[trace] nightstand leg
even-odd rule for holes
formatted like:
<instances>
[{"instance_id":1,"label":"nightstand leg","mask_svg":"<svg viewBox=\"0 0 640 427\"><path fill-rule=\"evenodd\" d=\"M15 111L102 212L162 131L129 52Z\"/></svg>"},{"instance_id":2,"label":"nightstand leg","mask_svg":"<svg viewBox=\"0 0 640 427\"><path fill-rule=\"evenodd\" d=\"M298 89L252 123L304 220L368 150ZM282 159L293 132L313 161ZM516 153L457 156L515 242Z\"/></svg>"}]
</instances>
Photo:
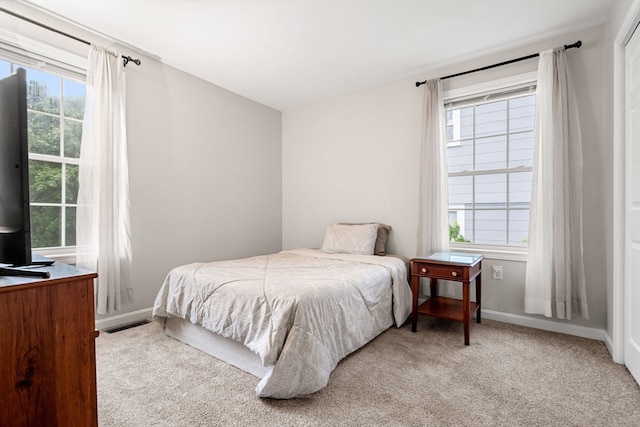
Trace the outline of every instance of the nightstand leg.
<instances>
[{"instance_id":1,"label":"nightstand leg","mask_svg":"<svg viewBox=\"0 0 640 427\"><path fill-rule=\"evenodd\" d=\"M418 276L411 276L412 294L412 332L416 332L417 323L418 307L418 298L420 279Z\"/></svg>"},{"instance_id":2,"label":"nightstand leg","mask_svg":"<svg viewBox=\"0 0 640 427\"><path fill-rule=\"evenodd\" d=\"M470 320L470 293L469 289L470 283L468 282L463 282L463 310L464 338L464 344L469 346L470 338L469 340L470 330L470 324L469 326Z\"/></svg>"},{"instance_id":3,"label":"nightstand leg","mask_svg":"<svg viewBox=\"0 0 640 427\"><path fill-rule=\"evenodd\" d=\"M481 273L476 276L475 282L476 292L476 301L478 308L477 306L476 317L476 323L481 323Z\"/></svg>"},{"instance_id":4,"label":"nightstand leg","mask_svg":"<svg viewBox=\"0 0 640 427\"><path fill-rule=\"evenodd\" d=\"M432 278L430 280L430 296L432 297L436 297L438 293L438 287L437 289L438 279Z\"/></svg>"}]
</instances>

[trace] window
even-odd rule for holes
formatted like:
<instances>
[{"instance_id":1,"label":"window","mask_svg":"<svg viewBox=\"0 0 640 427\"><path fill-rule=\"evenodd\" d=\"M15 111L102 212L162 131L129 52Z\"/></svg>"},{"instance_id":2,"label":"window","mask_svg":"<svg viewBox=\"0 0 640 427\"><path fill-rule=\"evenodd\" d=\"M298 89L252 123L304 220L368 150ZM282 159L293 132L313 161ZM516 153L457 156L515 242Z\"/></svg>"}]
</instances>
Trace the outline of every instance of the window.
<instances>
[{"instance_id":1,"label":"window","mask_svg":"<svg viewBox=\"0 0 640 427\"><path fill-rule=\"evenodd\" d=\"M445 104L447 139L449 218L450 240L454 242L487 245L514 246L526 246L528 237L530 196L532 175L535 108L535 95L528 86L524 89L509 90L464 100L450 102Z\"/></svg>"},{"instance_id":2,"label":"window","mask_svg":"<svg viewBox=\"0 0 640 427\"><path fill-rule=\"evenodd\" d=\"M29 163L32 248L36 249L49 248L62 248L75 246L75 224L78 188L78 170L85 99L85 86L83 82L9 61L0 59L0 78L10 75L17 67L25 68L27 72L28 135L29 141Z\"/></svg>"}]
</instances>

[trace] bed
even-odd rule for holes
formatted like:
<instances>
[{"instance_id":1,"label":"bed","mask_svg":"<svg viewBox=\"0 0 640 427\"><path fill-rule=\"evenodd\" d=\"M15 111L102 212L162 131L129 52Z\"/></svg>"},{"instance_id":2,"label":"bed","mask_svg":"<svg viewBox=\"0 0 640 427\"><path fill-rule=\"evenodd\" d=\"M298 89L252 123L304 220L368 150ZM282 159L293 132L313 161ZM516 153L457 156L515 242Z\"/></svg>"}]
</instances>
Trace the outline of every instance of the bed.
<instances>
[{"instance_id":1,"label":"bed","mask_svg":"<svg viewBox=\"0 0 640 427\"><path fill-rule=\"evenodd\" d=\"M153 311L154 319L164 323L167 334L261 378L255 388L257 396L284 399L311 394L326 386L331 373L341 359L364 345L393 325L401 326L411 312L411 291L407 278L406 260L400 257L375 255L380 224L361 224L353 225L333 224L328 229L321 249L297 249L243 259L190 264L177 267L168 274L157 296Z\"/></svg>"}]
</instances>

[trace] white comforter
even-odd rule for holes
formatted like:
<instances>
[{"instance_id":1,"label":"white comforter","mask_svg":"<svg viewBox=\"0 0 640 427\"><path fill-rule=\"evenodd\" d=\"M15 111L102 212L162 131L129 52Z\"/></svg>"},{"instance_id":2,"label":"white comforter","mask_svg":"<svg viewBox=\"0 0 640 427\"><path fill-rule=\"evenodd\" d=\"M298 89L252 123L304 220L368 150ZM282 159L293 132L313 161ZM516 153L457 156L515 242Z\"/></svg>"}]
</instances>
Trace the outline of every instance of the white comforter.
<instances>
[{"instance_id":1,"label":"white comforter","mask_svg":"<svg viewBox=\"0 0 640 427\"><path fill-rule=\"evenodd\" d=\"M177 267L169 273L156 298L153 312L154 318L180 317L221 335L241 342L259 356L264 366L273 366L256 387L257 395L263 397L290 398L315 392L326 386L331 373L341 359L362 346L395 323L399 327L411 312L411 293L405 263L400 258L346 254L328 254L312 249L296 249L275 254L236 260L193 264Z\"/></svg>"}]
</instances>

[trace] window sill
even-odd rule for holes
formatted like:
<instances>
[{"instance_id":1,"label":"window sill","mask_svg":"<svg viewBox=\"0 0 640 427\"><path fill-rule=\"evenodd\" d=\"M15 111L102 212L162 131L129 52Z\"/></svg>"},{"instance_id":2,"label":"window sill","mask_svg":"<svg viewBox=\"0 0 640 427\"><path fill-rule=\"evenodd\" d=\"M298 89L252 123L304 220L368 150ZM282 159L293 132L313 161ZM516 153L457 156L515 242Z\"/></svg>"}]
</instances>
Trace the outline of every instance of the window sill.
<instances>
[{"instance_id":1,"label":"window sill","mask_svg":"<svg viewBox=\"0 0 640 427\"><path fill-rule=\"evenodd\" d=\"M451 251L482 254L485 259L502 260L524 262L527 260L527 248L494 247L478 245L458 244L450 243L450 249Z\"/></svg>"},{"instance_id":2,"label":"window sill","mask_svg":"<svg viewBox=\"0 0 640 427\"><path fill-rule=\"evenodd\" d=\"M62 263L75 265L76 261L76 255L74 247L68 248L42 249L34 249L33 253L49 258Z\"/></svg>"}]
</instances>

